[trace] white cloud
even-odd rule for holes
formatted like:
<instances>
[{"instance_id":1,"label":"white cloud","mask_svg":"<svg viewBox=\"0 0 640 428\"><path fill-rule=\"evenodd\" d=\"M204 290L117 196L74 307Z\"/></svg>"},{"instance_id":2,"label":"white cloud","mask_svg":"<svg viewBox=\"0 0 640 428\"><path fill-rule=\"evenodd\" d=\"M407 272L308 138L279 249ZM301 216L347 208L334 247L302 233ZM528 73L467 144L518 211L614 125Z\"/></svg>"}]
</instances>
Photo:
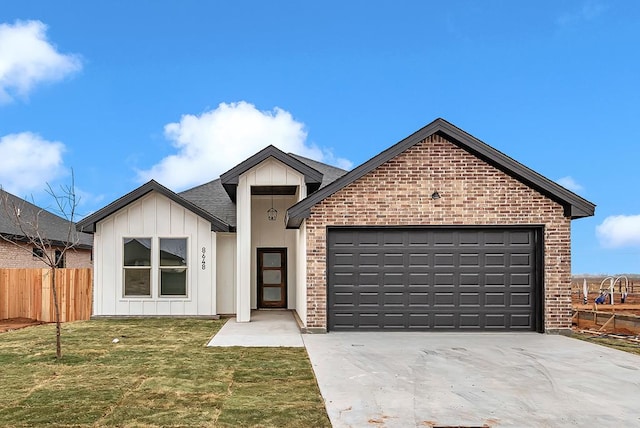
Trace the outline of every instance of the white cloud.
<instances>
[{"instance_id":1,"label":"white cloud","mask_svg":"<svg viewBox=\"0 0 640 428\"><path fill-rule=\"evenodd\" d=\"M37 83L57 81L81 69L81 62L76 55L67 55L59 53L53 45L47 40L46 33L47 28L45 24L39 21L16 21L15 25L7 24L0 24L0 104L12 101L14 96L27 97Z\"/></svg>"},{"instance_id":2,"label":"white cloud","mask_svg":"<svg viewBox=\"0 0 640 428\"><path fill-rule=\"evenodd\" d=\"M574 192L578 192L584 190L584 187L577 182L570 176L566 176L561 178L557 180L557 183L566 188Z\"/></svg>"},{"instance_id":3,"label":"white cloud","mask_svg":"<svg viewBox=\"0 0 640 428\"><path fill-rule=\"evenodd\" d=\"M216 178L221 174L269 145L273 145L286 153L290 152L316 160L337 165L344 168L350 168L351 164L348 160L335 157L331 151L306 142L307 134L302 123L296 121L289 112L276 107L271 111L260 111L252 104L243 101L236 103L221 103L217 108L198 115L184 115L179 122L167 124L164 129L166 138L171 140L178 152L164 158L150 169L138 172L140 181L146 181L152 178L175 190L179 190L204 183Z\"/></svg>"},{"instance_id":4,"label":"white cloud","mask_svg":"<svg viewBox=\"0 0 640 428\"><path fill-rule=\"evenodd\" d=\"M640 246L640 215L618 215L607 217L601 224L597 226L596 231L598 237L602 245L609 248L628 247Z\"/></svg>"},{"instance_id":5,"label":"white cloud","mask_svg":"<svg viewBox=\"0 0 640 428\"><path fill-rule=\"evenodd\" d=\"M65 147L61 142L48 141L36 134L26 132L17 134L10 134L0 138L0 157L1 161L0 174L0 185L7 191L21 197L30 192L41 192L46 188L46 184L65 174L62 157Z\"/></svg>"},{"instance_id":6,"label":"white cloud","mask_svg":"<svg viewBox=\"0 0 640 428\"><path fill-rule=\"evenodd\" d=\"M608 6L599 0L587 0L580 3L579 7L570 12L564 14L559 17L557 21L560 26L567 26L583 22L593 21L599 17L607 10Z\"/></svg>"}]
</instances>

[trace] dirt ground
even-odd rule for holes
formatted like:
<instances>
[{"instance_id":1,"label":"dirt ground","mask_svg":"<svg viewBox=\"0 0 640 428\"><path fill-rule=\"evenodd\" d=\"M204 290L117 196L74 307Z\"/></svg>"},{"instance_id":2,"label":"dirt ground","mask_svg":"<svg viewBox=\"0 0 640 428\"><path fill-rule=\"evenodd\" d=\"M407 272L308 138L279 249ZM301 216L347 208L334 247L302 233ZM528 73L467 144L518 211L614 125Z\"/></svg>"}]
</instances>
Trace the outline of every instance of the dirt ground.
<instances>
[{"instance_id":1,"label":"dirt ground","mask_svg":"<svg viewBox=\"0 0 640 428\"><path fill-rule=\"evenodd\" d=\"M8 331L15 330L31 326L43 324L43 322L30 319L26 318L16 318L12 319L8 319L0 320L0 334Z\"/></svg>"}]
</instances>

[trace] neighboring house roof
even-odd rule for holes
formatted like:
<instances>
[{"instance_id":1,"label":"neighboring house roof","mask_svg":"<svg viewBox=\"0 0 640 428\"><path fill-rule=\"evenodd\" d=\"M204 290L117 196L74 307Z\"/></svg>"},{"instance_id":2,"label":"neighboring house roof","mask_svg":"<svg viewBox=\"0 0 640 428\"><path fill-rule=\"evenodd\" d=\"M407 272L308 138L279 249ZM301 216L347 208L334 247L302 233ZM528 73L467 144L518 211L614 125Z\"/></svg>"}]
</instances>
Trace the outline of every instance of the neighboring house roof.
<instances>
[{"instance_id":1,"label":"neighboring house roof","mask_svg":"<svg viewBox=\"0 0 640 428\"><path fill-rule=\"evenodd\" d=\"M316 204L370 172L433 134L440 134L449 141L536 190L562 205L565 210L565 216L573 219L595 215L595 205L563 187L532 170L441 118L440 117L423 128L367 161L318 191L310 195L287 210L287 228L298 228L304 219L308 218L312 207Z\"/></svg>"},{"instance_id":2,"label":"neighboring house roof","mask_svg":"<svg viewBox=\"0 0 640 428\"><path fill-rule=\"evenodd\" d=\"M323 174L305 163L283 152L272 145L270 145L220 176L221 183L234 203L236 199L236 191L240 175L269 158L272 157L300 173L304 176L309 193L313 192L319 188L323 179Z\"/></svg>"},{"instance_id":3,"label":"neighboring house roof","mask_svg":"<svg viewBox=\"0 0 640 428\"><path fill-rule=\"evenodd\" d=\"M92 233L96 231L96 223L149 193L153 191L157 192L161 194L194 213L211 222L211 229L218 232L229 231L231 226L214 215L190 201L172 191L153 180L152 180L143 185L94 213L86 217L77 224L77 229L83 232Z\"/></svg>"},{"instance_id":4,"label":"neighboring house roof","mask_svg":"<svg viewBox=\"0 0 640 428\"><path fill-rule=\"evenodd\" d=\"M20 218L24 219L25 231L29 234L36 231L29 223L34 224L37 220L37 232L45 239L51 242L54 246L77 242L76 248L91 249L93 244L93 237L85 233L77 233L73 225L69 231L69 221L10 193L0 189L0 234L11 239L22 240L26 236L23 232L11 217L14 209L20 210ZM72 233L71 240L68 232ZM7 205L3 204L6 199Z\"/></svg>"}]
</instances>

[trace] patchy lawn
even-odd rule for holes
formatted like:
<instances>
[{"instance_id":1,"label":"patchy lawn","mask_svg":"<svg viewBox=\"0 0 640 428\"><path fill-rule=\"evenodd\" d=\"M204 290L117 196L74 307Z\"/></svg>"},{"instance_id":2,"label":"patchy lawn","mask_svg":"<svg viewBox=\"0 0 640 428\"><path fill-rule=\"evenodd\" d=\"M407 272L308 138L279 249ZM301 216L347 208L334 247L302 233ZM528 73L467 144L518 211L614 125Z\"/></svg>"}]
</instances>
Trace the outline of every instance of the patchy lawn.
<instances>
[{"instance_id":1,"label":"patchy lawn","mask_svg":"<svg viewBox=\"0 0 640 428\"><path fill-rule=\"evenodd\" d=\"M55 361L55 333L53 325L42 325L0 334L0 426L30 427L43 425L57 427L122 426L164 427L195 426L258 426L321 427L330 425L305 348L206 348L205 343L222 325L224 321L183 319L85 320L63 324L62 341L63 359Z\"/></svg>"},{"instance_id":2,"label":"patchy lawn","mask_svg":"<svg viewBox=\"0 0 640 428\"><path fill-rule=\"evenodd\" d=\"M598 335L594 335L586 333L582 333L573 331L572 337L578 339L627 352L640 355L640 343L633 341L611 337L606 334Z\"/></svg>"}]
</instances>

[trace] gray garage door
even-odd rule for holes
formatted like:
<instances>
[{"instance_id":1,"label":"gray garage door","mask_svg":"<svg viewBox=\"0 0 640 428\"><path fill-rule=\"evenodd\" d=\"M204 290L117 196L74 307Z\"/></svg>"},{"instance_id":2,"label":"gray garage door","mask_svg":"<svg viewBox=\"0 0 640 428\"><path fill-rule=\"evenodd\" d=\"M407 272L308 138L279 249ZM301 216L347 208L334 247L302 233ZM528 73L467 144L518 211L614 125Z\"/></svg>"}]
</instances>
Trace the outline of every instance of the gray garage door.
<instances>
[{"instance_id":1,"label":"gray garage door","mask_svg":"<svg viewBox=\"0 0 640 428\"><path fill-rule=\"evenodd\" d=\"M539 326L540 288L537 240L538 229L507 228L333 228L328 230L328 329L333 331L348 330L537 330Z\"/></svg>"}]
</instances>

